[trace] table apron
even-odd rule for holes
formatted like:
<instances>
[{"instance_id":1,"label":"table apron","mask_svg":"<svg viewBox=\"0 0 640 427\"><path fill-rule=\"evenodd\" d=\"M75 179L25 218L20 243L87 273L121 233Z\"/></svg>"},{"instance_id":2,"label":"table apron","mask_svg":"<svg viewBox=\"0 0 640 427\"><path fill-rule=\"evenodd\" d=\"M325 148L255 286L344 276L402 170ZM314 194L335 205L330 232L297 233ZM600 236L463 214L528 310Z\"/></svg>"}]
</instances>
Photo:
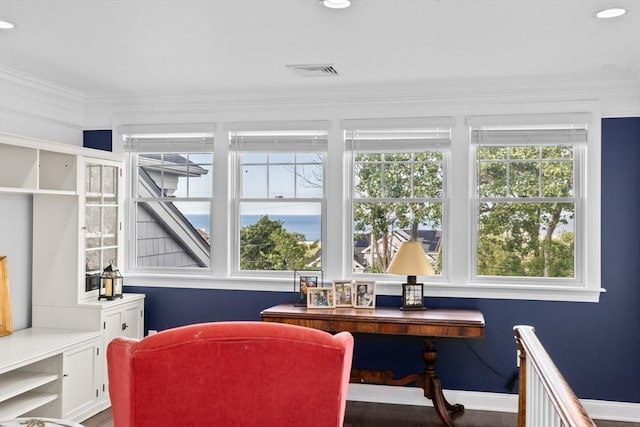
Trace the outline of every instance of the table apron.
<instances>
[{"instance_id":1,"label":"table apron","mask_svg":"<svg viewBox=\"0 0 640 427\"><path fill-rule=\"evenodd\" d=\"M369 322L340 320L278 317L272 316L263 316L262 320L268 322L274 322L283 323L307 327L332 332L348 331L354 333L366 333L375 334L392 335L448 337L461 338L480 338L484 337L484 327L473 325L444 325L432 324L432 325L374 321Z\"/></svg>"}]
</instances>

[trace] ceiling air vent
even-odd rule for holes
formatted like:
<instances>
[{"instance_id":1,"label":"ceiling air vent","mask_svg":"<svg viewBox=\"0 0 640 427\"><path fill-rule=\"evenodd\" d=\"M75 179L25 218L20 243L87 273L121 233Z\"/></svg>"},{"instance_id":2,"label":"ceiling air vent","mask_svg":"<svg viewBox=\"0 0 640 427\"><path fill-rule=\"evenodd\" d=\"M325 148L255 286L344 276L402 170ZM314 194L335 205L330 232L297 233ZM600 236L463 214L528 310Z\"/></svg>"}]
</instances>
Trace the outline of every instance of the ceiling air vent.
<instances>
[{"instance_id":1,"label":"ceiling air vent","mask_svg":"<svg viewBox=\"0 0 640 427\"><path fill-rule=\"evenodd\" d=\"M299 75L303 77L320 77L339 76L338 72L333 66L333 64L299 64L297 65L287 65L287 67L291 69Z\"/></svg>"}]
</instances>

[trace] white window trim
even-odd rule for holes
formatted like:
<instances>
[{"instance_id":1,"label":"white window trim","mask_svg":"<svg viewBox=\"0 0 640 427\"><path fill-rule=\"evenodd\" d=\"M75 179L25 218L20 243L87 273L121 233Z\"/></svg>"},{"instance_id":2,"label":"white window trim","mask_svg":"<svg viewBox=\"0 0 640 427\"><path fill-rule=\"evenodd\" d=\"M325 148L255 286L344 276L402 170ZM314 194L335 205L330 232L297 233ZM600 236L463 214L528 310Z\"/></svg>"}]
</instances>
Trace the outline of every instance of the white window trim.
<instances>
[{"instance_id":1,"label":"white window trim","mask_svg":"<svg viewBox=\"0 0 640 427\"><path fill-rule=\"evenodd\" d=\"M600 238L601 144L600 117L594 118L592 113L560 113L556 114L540 114L489 116L473 116L467 118L466 125L476 126L480 123L496 125L518 124L522 125L564 123L568 120L581 121L589 126L587 145L582 154L578 156L578 167L583 177L582 197L578 201L576 211L582 214L574 225L576 229L576 247L581 246L577 250L576 275L575 279L545 279L536 284L535 278L484 278L474 277L475 259L475 235L476 229L473 200L476 189L475 177L470 173L468 178L470 195L467 206L469 218L469 225L468 260L465 264L468 270L464 279L457 277L451 281L447 296L459 296L504 299L524 299L587 302L598 302L601 293L606 291L601 287L600 266ZM475 171L473 150L468 146L469 172Z\"/></svg>"},{"instance_id":2,"label":"white window trim","mask_svg":"<svg viewBox=\"0 0 640 427\"><path fill-rule=\"evenodd\" d=\"M512 103L505 100L488 105L461 104L426 108L436 114L450 114L455 120L452 131L451 162L447 166L449 170L447 211L446 218L452 224L449 235L445 237L449 252L443 262L450 264L448 280L441 282L433 280L424 281L427 306L429 297L441 297L596 302L605 290L600 287L601 253L600 218L601 105L599 101L584 101ZM553 117L574 111L590 111L594 117L590 124L588 150L584 159L587 191L584 209L588 214L584 226L590 232L584 236L585 258L585 285L580 287L573 286L528 284L515 287L499 283L472 283L470 279L470 214L473 189L469 167L471 160L468 128L465 120L470 113L501 115L521 112L523 117L542 113ZM230 274L231 265L229 250L232 244L231 222L234 217L230 206L234 184L230 166L228 133L223 120L216 124L214 159L214 197L212 233L215 238L213 244L213 272L195 272L191 274L166 274L125 272L127 285L131 286L242 290L293 292L292 278L234 277ZM350 182L341 125L341 117L331 110L315 116L328 122L329 134L325 181L326 191L326 211L337 214L325 215L326 223L323 227L323 238L326 246L332 248L323 257L325 283L346 278L346 273L351 267L345 254L350 253L351 240L346 236L350 226L350 207L345 204ZM402 278L376 280L376 294L399 296ZM417 109L412 107L404 110L413 112ZM115 143L119 134L114 134ZM127 213L131 211L126 205Z\"/></svg>"}]
</instances>

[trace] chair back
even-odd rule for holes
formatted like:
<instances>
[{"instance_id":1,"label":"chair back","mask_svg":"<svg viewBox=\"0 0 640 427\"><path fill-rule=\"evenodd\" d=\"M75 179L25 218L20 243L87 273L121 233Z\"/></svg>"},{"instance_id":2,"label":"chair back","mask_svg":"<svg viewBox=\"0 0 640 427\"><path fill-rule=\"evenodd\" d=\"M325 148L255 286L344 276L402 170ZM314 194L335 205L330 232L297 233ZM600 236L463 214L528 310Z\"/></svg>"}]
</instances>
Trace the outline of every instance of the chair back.
<instances>
[{"instance_id":1,"label":"chair back","mask_svg":"<svg viewBox=\"0 0 640 427\"><path fill-rule=\"evenodd\" d=\"M115 427L176 426L330 426L342 426L353 351L353 337L347 331L332 335L326 332L298 326L264 322L215 322L190 325L167 330L140 340L117 338L110 343L107 350L109 389Z\"/></svg>"}]
</instances>

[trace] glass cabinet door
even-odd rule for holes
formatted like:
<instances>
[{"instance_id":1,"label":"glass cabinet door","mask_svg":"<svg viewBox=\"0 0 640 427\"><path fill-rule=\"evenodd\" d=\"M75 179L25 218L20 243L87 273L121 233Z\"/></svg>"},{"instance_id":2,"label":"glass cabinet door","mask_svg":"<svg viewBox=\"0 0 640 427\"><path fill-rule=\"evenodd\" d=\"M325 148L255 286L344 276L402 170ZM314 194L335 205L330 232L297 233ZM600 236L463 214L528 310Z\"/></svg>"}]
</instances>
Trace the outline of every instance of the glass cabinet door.
<instances>
[{"instance_id":1,"label":"glass cabinet door","mask_svg":"<svg viewBox=\"0 0 640 427\"><path fill-rule=\"evenodd\" d=\"M105 267L111 263L116 267L118 262L119 210L119 167L102 164L85 164L85 249L86 291L90 291L98 288L99 281L98 279Z\"/></svg>"}]
</instances>

